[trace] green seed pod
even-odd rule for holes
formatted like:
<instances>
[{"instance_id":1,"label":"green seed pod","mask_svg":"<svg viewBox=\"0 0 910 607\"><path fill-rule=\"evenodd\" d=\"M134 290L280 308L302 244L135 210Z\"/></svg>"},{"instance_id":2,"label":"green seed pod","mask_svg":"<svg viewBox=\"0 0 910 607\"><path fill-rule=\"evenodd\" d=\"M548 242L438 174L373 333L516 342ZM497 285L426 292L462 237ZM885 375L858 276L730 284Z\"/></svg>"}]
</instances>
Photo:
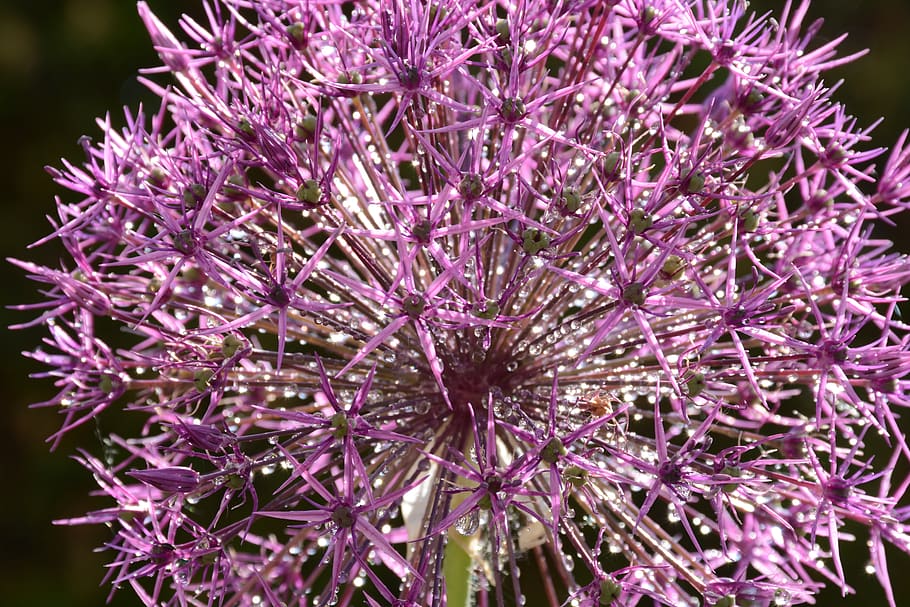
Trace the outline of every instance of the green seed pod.
<instances>
[{"instance_id":1,"label":"green seed pod","mask_svg":"<svg viewBox=\"0 0 910 607\"><path fill-rule=\"evenodd\" d=\"M563 190L561 198L561 202L568 213L574 213L579 209L582 203L582 198L577 188L571 186L567 186Z\"/></svg>"},{"instance_id":2,"label":"green seed pod","mask_svg":"<svg viewBox=\"0 0 910 607\"><path fill-rule=\"evenodd\" d=\"M736 467L727 465L721 471L721 473L734 478L740 477L742 473L740 469ZM723 484L722 488L723 491L728 494L734 492L738 488L739 484L738 482L731 482Z\"/></svg>"},{"instance_id":3,"label":"green seed pod","mask_svg":"<svg viewBox=\"0 0 910 607\"><path fill-rule=\"evenodd\" d=\"M549 246L550 242L550 237L546 234L535 228L526 228L522 234L522 247L525 252L530 255L535 255Z\"/></svg>"},{"instance_id":4,"label":"green seed pod","mask_svg":"<svg viewBox=\"0 0 910 607\"><path fill-rule=\"evenodd\" d=\"M660 271L660 276L666 280L672 280L678 278L682 273L685 267L685 263L683 259L676 255L669 255L665 260Z\"/></svg>"},{"instance_id":5,"label":"green seed pod","mask_svg":"<svg viewBox=\"0 0 910 607\"><path fill-rule=\"evenodd\" d=\"M347 506L341 505L334 509L331 515L332 522L340 528L351 528L355 523L355 515L352 509Z\"/></svg>"},{"instance_id":6,"label":"green seed pod","mask_svg":"<svg viewBox=\"0 0 910 607\"><path fill-rule=\"evenodd\" d=\"M195 372L193 383L197 391L202 392L206 390L209 386L209 384L214 375L213 371L209 369L202 369Z\"/></svg>"},{"instance_id":7,"label":"green seed pod","mask_svg":"<svg viewBox=\"0 0 910 607\"><path fill-rule=\"evenodd\" d=\"M247 199L248 195L244 190L248 185L244 176L239 174L228 176L223 189L223 194L229 199L238 201Z\"/></svg>"},{"instance_id":8,"label":"green seed pod","mask_svg":"<svg viewBox=\"0 0 910 607\"><path fill-rule=\"evenodd\" d=\"M579 488L583 486L587 483L589 476L587 471L576 465L569 465L563 472L563 478L575 488Z\"/></svg>"},{"instance_id":9,"label":"green seed pod","mask_svg":"<svg viewBox=\"0 0 910 607\"><path fill-rule=\"evenodd\" d=\"M299 120L295 126L294 137L300 140L309 140L313 138L317 127L317 120L315 116L308 113Z\"/></svg>"},{"instance_id":10,"label":"green seed pod","mask_svg":"<svg viewBox=\"0 0 910 607\"><path fill-rule=\"evenodd\" d=\"M500 43L507 44L510 40L510 32L509 25L507 20L501 18L496 21L495 28Z\"/></svg>"},{"instance_id":11,"label":"green seed pod","mask_svg":"<svg viewBox=\"0 0 910 607\"><path fill-rule=\"evenodd\" d=\"M227 476L226 482L226 486L233 490L237 490L241 489L246 485L247 481L246 477L238 473L232 473Z\"/></svg>"},{"instance_id":12,"label":"green seed pod","mask_svg":"<svg viewBox=\"0 0 910 607\"><path fill-rule=\"evenodd\" d=\"M641 234L653 225L653 217L642 209L634 209L630 212L629 219L629 229L635 234Z\"/></svg>"},{"instance_id":13,"label":"green seed pod","mask_svg":"<svg viewBox=\"0 0 910 607\"><path fill-rule=\"evenodd\" d=\"M600 595L599 602L601 606L608 607L613 604L620 594L622 589L620 585L614 580L609 577L601 581L600 588Z\"/></svg>"},{"instance_id":14,"label":"green seed pod","mask_svg":"<svg viewBox=\"0 0 910 607\"><path fill-rule=\"evenodd\" d=\"M204 273L197 267L186 267L181 271L181 276L184 281L188 283L197 284L205 282L206 278Z\"/></svg>"},{"instance_id":15,"label":"green seed pod","mask_svg":"<svg viewBox=\"0 0 910 607\"><path fill-rule=\"evenodd\" d=\"M314 179L305 179L296 192L296 197L298 201L310 204L317 204L322 201L324 193L318 181Z\"/></svg>"},{"instance_id":16,"label":"green seed pod","mask_svg":"<svg viewBox=\"0 0 910 607\"><path fill-rule=\"evenodd\" d=\"M187 208L194 209L205 199L207 192L204 185L197 183L193 183L183 189L182 198L184 203Z\"/></svg>"},{"instance_id":17,"label":"green seed pod","mask_svg":"<svg viewBox=\"0 0 910 607\"><path fill-rule=\"evenodd\" d=\"M686 384L686 390L689 397L693 398L699 395L706 387L706 380L704 374L700 373L696 373L690 377Z\"/></svg>"},{"instance_id":18,"label":"green seed pod","mask_svg":"<svg viewBox=\"0 0 910 607\"><path fill-rule=\"evenodd\" d=\"M358 85L363 82L363 77L360 72L350 71L345 72L341 72L338 76L336 82L342 85L350 85L348 84Z\"/></svg>"},{"instance_id":19,"label":"green seed pod","mask_svg":"<svg viewBox=\"0 0 910 607\"><path fill-rule=\"evenodd\" d=\"M613 151L606 154L603 159L603 173L605 178L609 181L617 180L619 171L622 165L622 157L621 153L617 151Z\"/></svg>"},{"instance_id":20,"label":"green seed pod","mask_svg":"<svg viewBox=\"0 0 910 607\"><path fill-rule=\"evenodd\" d=\"M561 456L565 455L566 449L561 440L557 437L552 437L542 449L540 454L541 460L549 464L555 464Z\"/></svg>"},{"instance_id":21,"label":"green seed pod","mask_svg":"<svg viewBox=\"0 0 910 607\"><path fill-rule=\"evenodd\" d=\"M229 358L233 357L243 345L243 341L234 335L227 335L222 342L221 351L224 357Z\"/></svg>"},{"instance_id":22,"label":"green seed pod","mask_svg":"<svg viewBox=\"0 0 910 607\"><path fill-rule=\"evenodd\" d=\"M484 184L481 176L475 173L467 173L462 178L457 187L458 192L466 199L471 200L478 198L483 194L484 188Z\"/></svg>"},{"instance_id":23,"label":"green seed pod","mask_svg":"<svg viewBox=\"0 0 910 607\"><path fill-rule=\"evenodd\" d=\"M307 34L305 24L298 22L290 24L286 29L286 32L296 50L300 50L305 47L307 40Z\"/></svg>"},{"instance_id":24,"label":"green seed pod","mask_svg":"<svg viewBox=\"0 0 910 607\"><path fill-rule=\"evenodd\" d=\"M526 115L527 111L525 104L519 97L510 97L504 99L500 107L500 114L507 123L513 123L518 121Z\"/></svg>"},{"instance_id":25,"label":"green seed pod","mask_svg":"<svg viewBox=\"0 0 910 607\"><path fill-rule=\"evenodd\" d=\"M166 188L170 182L169 175L164 170L159 167L154 167L149 172L146 180L149 185L160 188Z\"/></svg>"},{"instance_id":26,"label":"green seed pod","mask_svg":"<svg viewBox=\"0 0 910 607\"><path fill-rule=\"evenodd\" d=\"M479 305L475 308L474 315L485 320L490 320L494 319L499 315L500 307L496 301L492 300L488 300L484 303Z\"/></svg>"},{"instance_id":27,"label":"green seed pod","mask_svg":"<svg viewBox=\"0 0 910 607\"><path fill-rule=\"evenodd\" d=\"M100 379L99 384L99 388L103 393L108 395L114 392L117 386L117 382L115 382L115 378L111 375L105 374Z\"/></svg>"},{"instance_id":28,"label":"green seed pod","mask_svg":"<svg viewBox=\"0 0 910 607\"><path fill-rule=\"evenodd\" d=\"M642 14L642 18L644 23L649 23L653 21L657 16L657 9L652 5L647 5L644 9Z\"/></svg>"},{"instance_id":29,"label":"green seed pod","mask_svg":"<svg viewBox=\"0 0 910 607\"><path fill-rule=\"evenodd\" d=\"M255 129L251 122L245 117L240 119L237 125L237 128L240 134L246 137L250 137L251 138L255 136Z\"/></svg>"},{"instance_id":30,"label":"green seed pod","mask_svg":"<svg viewBox=\"0 0 910 607\"><path fill-rule=\"evenodd\" d=\"M755 213L752 209L748 208L741 212L739 217L741 229L745 232L750 233L755 231L759 224L759 215Z\"/></svg>"},{"instance_id":31,"label":"green seed pod","mask_svg":"<svg viewBox=\"0 0 910 607\"><path fill-rule=\"evenodd\" d=\"M639 306L645 302L647 295L645 287L641 282L631 282L622 289L620 297L622 301L630 305Z\"/></svg>"},{"instance_id":32,"label":"green seed pod","mask_svg":"<svg viewBox=\"0 0 910 607\"><path fill-rule=\"evenodd\" d=\"M345 413L340 411L335 413L331 419L332 434L337 439L342 439L349 435L350 427L349 421Z\"/></svg>"},{"instance_id":33,"label":"green seed pod","mask_svg":"<svg viewBox=\"0 0 910 607\"><path fill-rule=\"evenodd\" d=\"M704 188L706 181L705 175L699 171L693 171L688 177L684 186L685 193L692 193L701 192Z\"/></svg>"},{"instance_id":34,"label":"green seed pod","mask_svg":"<svg viewBox=\"0 0 910 607\"><path fill-rule=\"evenodd\" d=\"M421 295L415 294L410 294L402 300L402 308L407 315L411 318L417 318L422 314L426 307L426 301Z\"/></svg>"},{"instance_id":35,"label":"green seed pod","mask_svg":"<svg viewBox=\"0 0 910 607\"><path fill-rule=\"evenodd\" d=\"M421 220L414 225L411 231L413 237L422 243L428 243L432 232L432 223L428 220Z\"/></svg>"},{"instance_id":36,"label":"green seed pod","mask_svg":"<svg viewBox=\"0 0 910 607\"><path fill-rule=\"evenodd\" d=\"M811 195L806 201L806 205L813 210L820 210L832 207L834 202L828 191L826 189L820 188Z\"/></svg>"},{"instance_id":37,"label":"green seed pod","mask_svg":"<svg viewBox=\"0 0 910 607\"><path fill-rule=\"evenodd\" d=\"M760 91L754 88L749 91L744 100L743 105L743 109L751 109L756 107L762 102L764 97Z\"/></svg>"},{"instance_id":38,"label":"green seed pod","mask_svg":"<svg viewBox=\"0 0 910 607\"><path fill-rule=\"evenodd\" d=\"M736 601L736 597L733 595L726 595L714 603L714 607L737 607Z\"/></svg>"}]
</instances>

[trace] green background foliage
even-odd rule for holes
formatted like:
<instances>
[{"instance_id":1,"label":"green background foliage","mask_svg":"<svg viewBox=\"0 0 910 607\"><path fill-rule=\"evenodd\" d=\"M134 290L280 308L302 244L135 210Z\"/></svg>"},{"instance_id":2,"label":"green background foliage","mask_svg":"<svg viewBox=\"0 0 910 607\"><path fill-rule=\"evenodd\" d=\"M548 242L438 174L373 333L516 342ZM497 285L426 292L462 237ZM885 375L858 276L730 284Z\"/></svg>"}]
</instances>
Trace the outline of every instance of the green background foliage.
<instances>
[{"instance_id":1,"label":"green background foliage","mask_svg":"<svg viewBox=\"0 0 910 607\"><path fill-rule=\"evenodd\" d=\"M53 265L61 253L53 244L26 252L24 247L49 232L45 216L53 211L54 196L64 194L42 169L64 157L77 161L83 156L77 140L81 134L98 135L93 119L109 110L118 125L122 119L121 106L156 105L134 77L137 68L158 65L150 43L130 0L0 0L0 164L3 176L0 257L22 257ZM19 355L22 350L33 348L44 335L41 328L2 334L0 397L5 417L0 427L0 467L4 497L0 504L0 604L12 606L90 607L104 604L108 588L100 585L107 554L92 552L109 537L102 527L52 527L51 520L80 514L108 504L87 494L93 486L90 476L69 457L79 445L100 452L100 445L90 425L68 437L53 455L44 440L59 427L59 416L50 409L29 409L27 404L47 399L54 393L47 382L26 379L41 367ZM821 40L829 40L848 30L844 53L870 47L871 55L828 76L829 85L842 78L847 82L836 94L865 125L884 115L887 119L874 132L873 146L890 146L902 129L910 125L906 109L910 104L910 34L910 6L902 0L866 0L862 2L816 1L810 14L826 19ZM884 594L863 571L867 556L861 542L845 546L845 565L860 594L842 601L836 588L822 596L819 605L884 606ZM0 262L0 304L37 301L35 289L16 268ZM910 557L892 553L892 573L898 598L910 596ZM196 2L153 0L149 2L167 24L174 24L180 9L199 10ZM910 252L907 218L900 226L882 231ZM1 309L0 326L23 321L28 315ZM127 591L116 596L114 605L132 606L140 603ZM782 0L756 0L752 4L758 11L781 6Z\"/></svg>"}]
</instances>

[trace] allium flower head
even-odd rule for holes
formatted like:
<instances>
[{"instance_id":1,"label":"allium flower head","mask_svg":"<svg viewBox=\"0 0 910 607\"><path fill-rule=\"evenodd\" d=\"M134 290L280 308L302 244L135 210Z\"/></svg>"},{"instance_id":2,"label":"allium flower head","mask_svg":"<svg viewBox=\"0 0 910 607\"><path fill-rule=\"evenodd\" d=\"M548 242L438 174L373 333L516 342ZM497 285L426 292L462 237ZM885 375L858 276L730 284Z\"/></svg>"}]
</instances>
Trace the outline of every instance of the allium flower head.
<instances>
[{"instance_id":1,"label":"allium flower head","mask_svg":"<svg viewBox=\"0 0 910 607\"><path fill-rule=\"evenodd\" d=\"M132 431L105 435L102 453L78 455L109 500L105 508L67 522L108 525L111 587L130 587L146 605L314 605L782 606L808 603L825 584L852 591L840 554L844 542L868 540L871 566L893 607L885 545L909 552L906 466L910 453L898 420L908 401L908 327L899 318L900 288L910 280L910 264L873 230L909 204L910 155L904 137L876 169L867 133L833 98L823 72L853 58L836 56L837 40L817 42L804 20L809 3L787 4L782 15L753 15L740 0L315 1L203 0L200 17L165 26L142 1L138 8L163 63L142 78L162 104L100 121L101 138L82 140L86 159L49 172L70 193L58 202L52 236L70 255L56 269L16 260L42 286L42 302L24 305L49 334L33 354L60 391L46 403L64 414L60 435L94 420Z\"/></svg>"}]
</instances>

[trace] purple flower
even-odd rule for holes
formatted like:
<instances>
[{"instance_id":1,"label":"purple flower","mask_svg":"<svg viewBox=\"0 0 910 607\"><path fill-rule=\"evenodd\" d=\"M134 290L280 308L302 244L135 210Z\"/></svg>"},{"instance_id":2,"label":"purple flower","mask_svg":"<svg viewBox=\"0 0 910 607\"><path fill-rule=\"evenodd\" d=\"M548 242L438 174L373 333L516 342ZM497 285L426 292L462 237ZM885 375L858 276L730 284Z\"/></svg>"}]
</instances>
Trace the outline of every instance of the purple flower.
<instances>
[{"instance_id":1,"label":"purple flower","mask_svg":"<svg viewBox=\"0 0 910 607\"><path fill-rule=\"evenodd\" d=\"M70 254L56 269L15 260L41 286L42 301L26 305L49 335L32 354L60 391L46 403L64 414L60 435L105 413L142 421L130 436L103 435L104 454L79 456L111 506L64 522L108 525L112 587L129 586L146 605L497 605L793 605L811 602L825 584L851 590L840 552L845 542L867 538L874 573L894 607L885 546L910 553L909 448L898 418L909 405L910 329L899 314L910 263L874 234L875 222L907 210L910 157L904 135L878 168L882 149L865 149L870 128L858 126L821 80L826 71L854 58L835 55L839 40L816 42L817 24L803 25L808 3L788 4L779 17L748 15L743 2L729 0L487 3L470 0L358 3L206 0L203 22L185 16L172 32L141 1L138 8L164 64L142 78L162 103L153 113L100 120L101 141L81 140L86 159L49 172L71 195L59 202L52 235Z\"/></svg>"},{"instance_id":2,"label":"purple flower","mask_svg":"<svg viewBox=\"0 0 910 607\"><path fill-rule=\"evenodd\" d=\"M163 467L155 469L130 471L128 475L150 486L166 492L190 493L198 487L200 481L199 476L192 468L176 466L168 468Z\"/></svg>"}]
</instances>

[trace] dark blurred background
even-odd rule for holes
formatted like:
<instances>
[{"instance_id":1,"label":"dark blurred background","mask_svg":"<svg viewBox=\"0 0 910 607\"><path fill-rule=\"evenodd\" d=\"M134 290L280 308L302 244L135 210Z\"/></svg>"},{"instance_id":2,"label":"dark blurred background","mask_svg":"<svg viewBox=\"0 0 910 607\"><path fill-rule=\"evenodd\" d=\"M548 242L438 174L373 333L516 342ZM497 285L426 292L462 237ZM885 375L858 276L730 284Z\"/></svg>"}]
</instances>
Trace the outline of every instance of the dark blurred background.
<instances>
[{"instance_id":1,"label":"dark blurred background","mask_svg":"<svg viewBox=\"0 0 910 607\"><path fill-rule=\"evenodd\" d=\"M109 110L118 125L123 107L154 101L135 80L136 68L158 65L149 41L130 0L0 0L0 142L0 166L6 166L6 190L0 201L7 215L0 220L0 258L20 257L53 265L58 252L52 245L26 252L27 245L48 233L45 215L52 212L54 196L61 193L42 168L64 157L77 161L83 156L77 140L81 134L98 135L93 119ZM27 405L52 396L50 385L26 377L41 368L19 354L34 347L45 334L39 329L10 333L1 328L0 403L8 416L0 426L0 486L7 497L0 500L0 605L38 607L86 607L103 605L109 588L100 586L107 555L92 552L108 538L101 527L52 527L52 519L80 515L101 505L87 496L93 484L88 474L70 458L77 445L98 445L89 428L66 439L53 454L44 440L57 429L60 419L53 409L29 409ZM867 0L860 2L817 1L809 14L826 19L821 39L830 39L846 31L851 34L841 48L844 53L870 48L872 54L827 76L829 84L842 77L846 82L837 95L865 125L884 115L886 119L874 132L874 146L890 146L903 128L910 126L910 4L903 0ZM863 571L868 554L860 541L845 548L847 572L860 593L842 600L836 588L821 597L820 606L885 606L883 593ZM14 267L0 261L0 305L36 301L35 290ZM910 556L892 554L891 571L899 604L910 604ZM149 4L171 26L180 10L198 11L198 3L175 0L149 0ZM907 220L890 234L901 250L910 251ZM25 320L28 315L0 308L0 327ZM112 603L123 606L139 606L139 601L124 591ZM751 5L758 11L781 6L779 0L754 0Z\"/></svg>"}]
</instances>

